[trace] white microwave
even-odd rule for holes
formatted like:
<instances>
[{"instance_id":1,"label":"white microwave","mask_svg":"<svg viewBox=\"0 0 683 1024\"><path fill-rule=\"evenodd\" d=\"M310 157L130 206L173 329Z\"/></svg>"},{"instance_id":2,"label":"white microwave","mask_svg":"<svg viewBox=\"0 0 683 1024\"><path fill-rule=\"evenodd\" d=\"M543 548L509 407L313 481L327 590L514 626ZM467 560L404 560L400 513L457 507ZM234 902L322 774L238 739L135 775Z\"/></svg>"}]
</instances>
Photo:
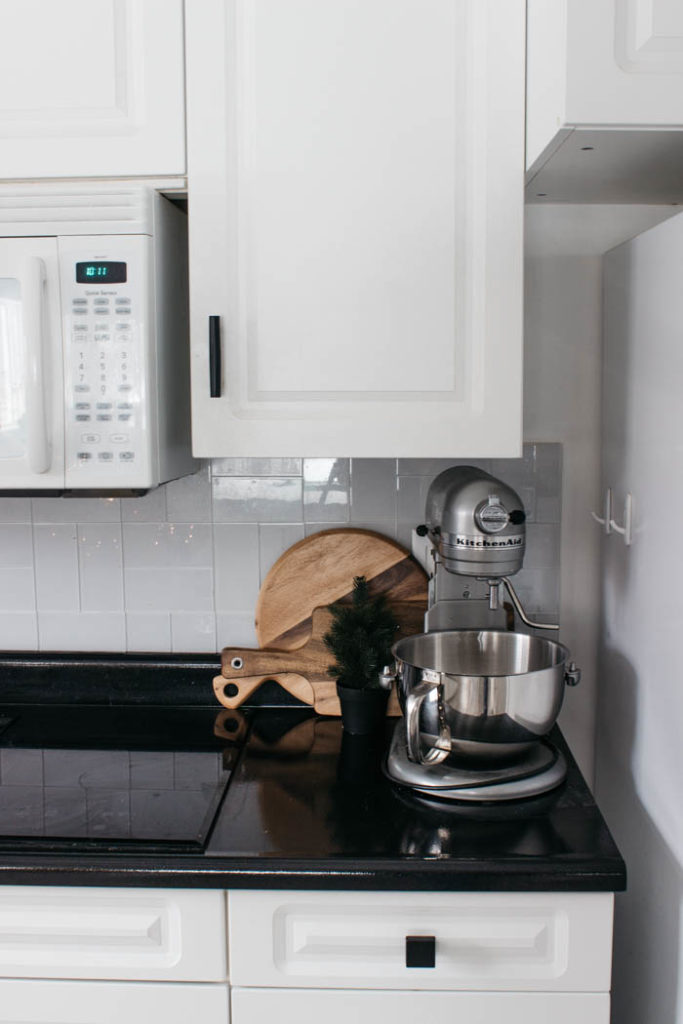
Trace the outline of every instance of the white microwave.
<instances>
[{"instance_id":1,"label":"white microwave","mask_svg":"<svg viewBox=\"0 0 683 1024\"><path fill-rule=\"evenodd\" d=\"M191 457L188 318L187 215L148 185L120 184L8 186L0 190L0 491L8 493L120 492L142 491L192 471L198 465Z\"/></svg>"}]
</instances>

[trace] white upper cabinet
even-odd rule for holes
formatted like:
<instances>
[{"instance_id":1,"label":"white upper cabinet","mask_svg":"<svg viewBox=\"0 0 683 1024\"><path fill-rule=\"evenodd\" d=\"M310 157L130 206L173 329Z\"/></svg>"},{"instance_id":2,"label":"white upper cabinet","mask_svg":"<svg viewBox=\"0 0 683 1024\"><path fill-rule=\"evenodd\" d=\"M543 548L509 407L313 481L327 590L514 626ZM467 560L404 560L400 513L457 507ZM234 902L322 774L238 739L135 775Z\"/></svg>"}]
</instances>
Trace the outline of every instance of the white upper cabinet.
<instances>
[{"instance_id":1,"label":"white upper cabinet","mask_svg":"<svg viewBox=\"0 0 683 1024\"><path fill-rule=\"evenodd\" d=\"M2 30L0 37L0 177L22 179L99 176L177 175L185 172L183 52L183 0L1 0Z\"/></svg>"},{"instance_id":2,"label":"white upper cabinet","mask_svg":"<svg viewBox=\"0 0 683 1024\"><path fill-rule=\"evenodd\" d=\"M194 452L201 456L516 456L521 450L522 282L525 0L189 0L186 11L193 421Z\"/></svg>"},{"instance_id":3,"label":"white upper cabinet","mask_svg":"<svg viewBox=\"0 0 683 1024\"><path fill-rule=\"evenodd\" d=\"M527 164L534 186L528 191L531 199L622 202L670 202L681 200L680 167L683 155L683 4L680 0L528 0Z\"/></svg>"}]
</instances>

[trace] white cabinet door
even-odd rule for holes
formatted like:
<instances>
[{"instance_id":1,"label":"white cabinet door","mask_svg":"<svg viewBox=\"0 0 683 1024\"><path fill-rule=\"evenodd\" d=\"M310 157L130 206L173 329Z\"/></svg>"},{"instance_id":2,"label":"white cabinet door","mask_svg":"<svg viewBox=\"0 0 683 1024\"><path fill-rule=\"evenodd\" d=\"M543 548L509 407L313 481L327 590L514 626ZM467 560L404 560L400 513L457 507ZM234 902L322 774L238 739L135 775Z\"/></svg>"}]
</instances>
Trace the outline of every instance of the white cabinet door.
<instances>
[{"instance_id":1,"label":"white cabinet door","mask_svg":"<svg viewBox=\"0 0 683 1024\"><path fill-rule=\"evenodd\" d=\"M610 984L613 896L607 893L319 893L238 890L229 894L230 982L238 987L460 990L586 992L607 992ZM408 936L426 936L434 938L434 967L407 967Z\"/></svg>"},{"instance_id":2,"label":"white cabinet door","mask_svg":"<svg viewBox=\"0 0 683 1024\"><path fill-rule=\"evenodd\" d=\"M278 1024L316 1024L320 1021L330 1024L376 1024L389 1021L393 1024L416 1024L428 1021L463 1022L470 1024L565 1024L608 1024L610 1013L609 994L559 993L501 993L385 992L274 990L243 989L237 988L231 991L232 1024L258 1024L277 1020Z\"/></svg>"},{"instance_id":3,"label":"white cabinet door","mask_svg":"<svg viewBox=\"0 0 683 1024\"><path fill-rule=\"evenodd\" d=\"M229 1024L229 1002L227 985L88 982L18 981L0 980L0 1024L123 1024L150 1024L157 1021L166 1024L187 1024L193 1020L204 1024Z\"/></svg>"},{"instance_id":4,"label":"white cabinet door","mask_svg":"<svg viewBox=\"0 0 683 1024\"><path fill-rule=\"evenodd\" d=\"M671 0L528 0L527 139L527 166L534 174L549 161L554 175L537 175L531 197L545 194L550 199L581 201L582 196L577 183L572 195L569 175L584 176L593 193L586 186L583 198L606 202L665 201L677 179L683 147L683 132L665 130L683 128L683 3ZM660 128L661 135L636 129ZM633 175L630 195L626 186ZM650 181L637 181L638 173Z\"/></svg>"},{"instance_id":5,"label":"white cabinet door","mask_svg":"<svg viewBox=\"0 0 683 1024\"><path fill-rule=\"evenodd\" d=\"M74 979L115 979L135 981L224 981L227 975L225 900L221 890L207 890L6 886L0 887L0 977Z\"/></svg>"},{"instance_id":6,"label":"white cabinet door","mask_svg":"<svg viewBox=\"0 0 683 1024\"><path fill-rule=\"evenodd\" d=\"M0 176L7 178L163 175L184 174L183 0L1 0L2 30L0 37Z\"/></svg>"},{"instance_id":7,"label":"white cabinet door","mask_svg":"<svg viewBox=\"0 0 683 1024\"><path fill-rule=\"evenodd\" d=\"M188 145L194 451L199 456L517 456L521 449L522 198L525 7L521 0L216 0L187 4ZM220 397L210 397L209 317L220 327Z\"/></svg>"}]
</instances>

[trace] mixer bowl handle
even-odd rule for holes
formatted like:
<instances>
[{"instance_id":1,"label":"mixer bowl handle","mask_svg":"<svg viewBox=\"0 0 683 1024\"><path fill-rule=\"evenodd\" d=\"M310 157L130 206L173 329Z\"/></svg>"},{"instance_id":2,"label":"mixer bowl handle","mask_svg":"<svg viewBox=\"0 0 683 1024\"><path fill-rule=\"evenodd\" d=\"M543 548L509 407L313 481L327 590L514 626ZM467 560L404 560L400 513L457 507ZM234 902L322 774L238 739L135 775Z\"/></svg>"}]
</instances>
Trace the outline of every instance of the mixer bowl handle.
<instances>
[{"instance_id":1,"label":"mixer bowl handle","mask_svg":"<svg viewBox=\"0 0 683 1024\"><path fill-rule=\"evenodd\" d=\"M408 758L415 763L426 765L434 765L443 762L451 751L451 731L445 720L442 697L442 688L438 672L423 670L422 681L406 695L405 704L406 736ZM420 726L422 706L426 700L437 703L437 714L439 726L439 734L436 744L424 753L422 747L422 739Z\"/></svg>"}]
</instances>

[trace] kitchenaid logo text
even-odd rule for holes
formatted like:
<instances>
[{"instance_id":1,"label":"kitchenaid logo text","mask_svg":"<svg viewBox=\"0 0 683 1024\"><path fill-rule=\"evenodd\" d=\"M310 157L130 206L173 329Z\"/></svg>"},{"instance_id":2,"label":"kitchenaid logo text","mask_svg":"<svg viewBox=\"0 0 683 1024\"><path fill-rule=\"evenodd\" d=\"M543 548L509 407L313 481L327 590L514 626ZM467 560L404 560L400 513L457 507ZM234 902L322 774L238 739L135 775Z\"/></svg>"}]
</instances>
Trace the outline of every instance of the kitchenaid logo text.
<instances>
[{"instance_id":1,"label":"kitchenaid logo text","mask_svg":"<svg viewBox=\"0 0 683 1024\"><path fill-rule=\"evenodd\" d=\"M474 537L469 537L462 535L456 535L455 542L455 547L476 548L505 548L521 546L524 542L524 536L518 535L497 539L493 539Z\"/></svg>"}]
</instances>

